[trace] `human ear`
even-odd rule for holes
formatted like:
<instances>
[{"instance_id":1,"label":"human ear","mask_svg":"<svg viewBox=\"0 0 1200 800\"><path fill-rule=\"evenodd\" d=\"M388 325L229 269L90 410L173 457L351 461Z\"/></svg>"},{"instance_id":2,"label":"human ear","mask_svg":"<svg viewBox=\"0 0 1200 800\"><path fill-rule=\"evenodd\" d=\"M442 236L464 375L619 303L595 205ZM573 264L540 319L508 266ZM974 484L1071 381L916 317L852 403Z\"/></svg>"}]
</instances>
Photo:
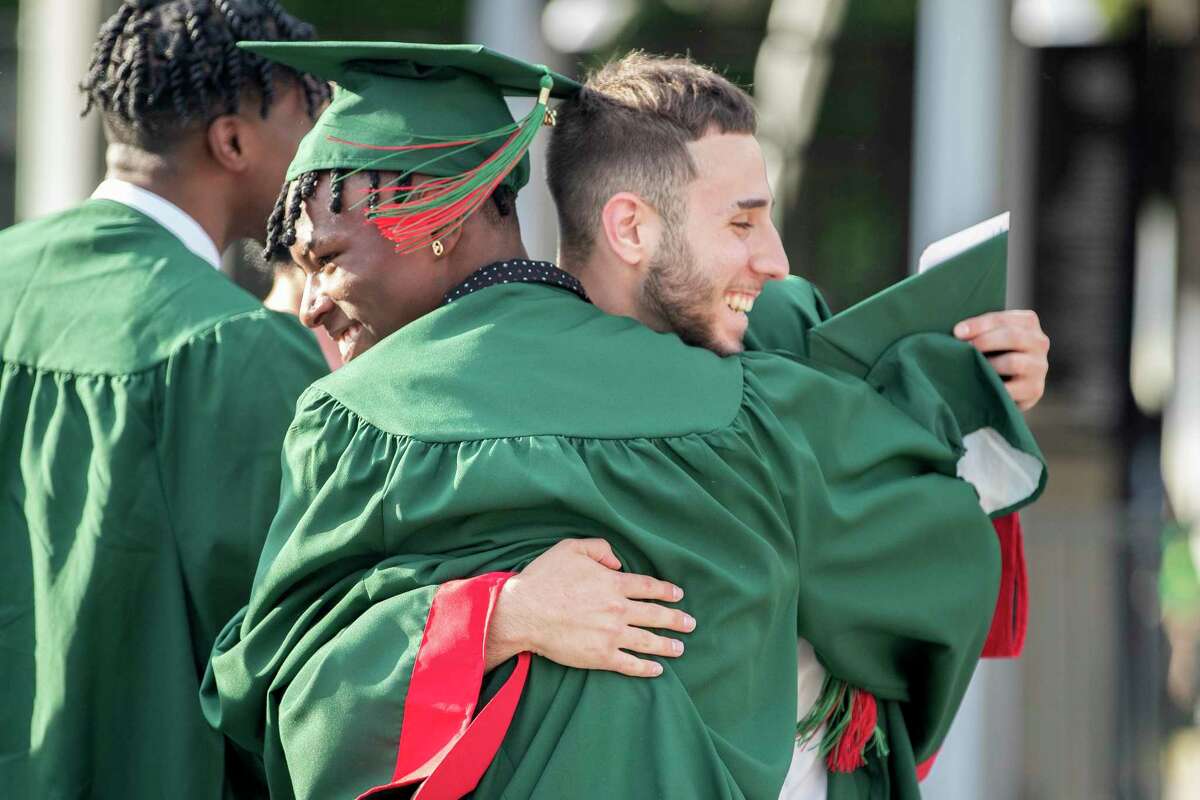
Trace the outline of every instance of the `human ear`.
<instances>
[{"instance_id":1,"label":"human ear","mask_svg":"<svg viewBox=\"0 0 1200 800\"><path fill-rule=\"evenodd\" d=\"M463 230L466 225L475 221L469 218L476 216L472 214L468 218L440 235L421 249L427 249L434 259L442 259L449 258L462 238ZM415 174L408 177L413 187L417 187L434 178L423 174ZM485 203L492 202L488 198Z\"/></svg>"},{"instance_id":2,"label":"human ear","mask_svg":"<svg viewBox=\"0 0 1200 800\"><path fill-rule=\"evenodd\" d=\"M439 237L437 241L441 243L443 252L439 254L435 252L435 256L440 258L449 257L462 237L463 225L459 225Z\"/></svg>"},{"instance_id":3,"label":"human ear","mask_svg":"<svg viewBox=\"0 0 1200 800\"><path fill-rule=\"evenodd\" d=\"M215 161L228 171L241 174L249 170L253 161L252 147L253 134L245 120L235 114L226 114L217 117L210 122L206 130L206 141L208 149Z\"/></svg>"},{"instance_id":4,"label":"human ear","mask_svg":"<svg viewBox=\"0 0 1200 800\"><path fill-rule=\"evenodd\" d=\"M608 199L601 211L602 241L617 258L632 266L639 266L647 261L654 251L661 228L661 221L657 212L639 196L630 192L619 192Z\"/></svg>"}]
</instances>

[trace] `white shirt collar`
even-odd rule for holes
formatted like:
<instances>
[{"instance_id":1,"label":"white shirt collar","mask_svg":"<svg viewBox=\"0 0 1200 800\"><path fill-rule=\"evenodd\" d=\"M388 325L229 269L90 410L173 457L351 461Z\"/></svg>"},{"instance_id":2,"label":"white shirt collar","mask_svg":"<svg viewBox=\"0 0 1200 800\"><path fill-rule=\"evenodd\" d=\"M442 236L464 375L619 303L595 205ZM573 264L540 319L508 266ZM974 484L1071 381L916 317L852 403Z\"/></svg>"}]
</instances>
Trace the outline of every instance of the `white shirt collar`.
<instances>
[{"instance_id":1,"label":"white shirt collar","mask_svg":"<svg viewBox=\"0 0 1200 800\"><path fill-rule=\"evenodd\" d=\"M92 195L92 199L104 199L120 203L144 214L159 223L177 238L194 254L219 270L221 265L221 257L214 241L194 218L166 199L150 191L126 181L111 178L102 181Z\"/></svg>"}]
</instances>

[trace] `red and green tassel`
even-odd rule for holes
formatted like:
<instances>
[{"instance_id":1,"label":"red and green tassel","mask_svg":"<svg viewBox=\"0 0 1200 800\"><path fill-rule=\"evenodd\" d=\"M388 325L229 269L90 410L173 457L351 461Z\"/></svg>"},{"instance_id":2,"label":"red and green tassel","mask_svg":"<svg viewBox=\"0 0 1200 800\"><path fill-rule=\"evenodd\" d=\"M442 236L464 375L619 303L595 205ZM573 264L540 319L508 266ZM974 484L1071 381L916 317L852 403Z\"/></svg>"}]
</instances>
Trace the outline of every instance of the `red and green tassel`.
<instances>
[{"instance_id":1,"label":"red and green tassel","mask_svg":"<svg viewBox=\"0 0 1200 800\"><path fill-rule=\"evenodd\" d=\"M394 242L398 253L405 254L424 247L454 231L485 202L526 154L542 124L554 125L554 114L547 107L554 80L548 73L540 80L540 91L535 106L524 118L509 125L467 138L418 137L423 142L396 146L367 145L336 139L339 143L388 152L375 163L386 161L395 152L428 150L431 156L402 173L388 185L377 190L376 201L369 209L367 216L385 237ZM434 163L485 142L502 137L506 140L491 156L474 168L454 176L433 178L414 186L406 185L410 175L423 173ZM371 167L367 165L342 176L342 180Z\"/></svg>"},{"instance_id":2,"label":"red and green tassel","mask_svg":"<svg viewBox=\"0 0 1200 800\"><path fill-rule=\"evenodd\" d=\"M825 730L818 749L830 772L851 772L865 765L868 752L872 747L877 755L884 757L889 753L885 735L878 723L878 712L875 698L869 692L854 688L842 681L827 675L819 695L809 712L797 725L797 740L806 745L824 725Z\"/></svg>"}]
</instances>

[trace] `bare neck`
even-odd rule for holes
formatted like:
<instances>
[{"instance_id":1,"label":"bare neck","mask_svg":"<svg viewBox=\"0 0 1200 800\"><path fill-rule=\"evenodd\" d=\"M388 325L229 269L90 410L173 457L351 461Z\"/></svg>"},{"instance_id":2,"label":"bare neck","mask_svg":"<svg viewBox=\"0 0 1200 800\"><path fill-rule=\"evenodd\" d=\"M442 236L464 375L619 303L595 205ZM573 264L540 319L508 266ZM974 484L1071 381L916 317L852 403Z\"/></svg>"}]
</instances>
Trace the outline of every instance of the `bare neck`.
<instances>
[{"instance_id":1,"label":"bare neck","mask_svg":"<svg viewBox=\"0 0 1200 800\"><path fill-rule=\"evenodd\" d=\"M573 262L565 260L560 266L579 280L594 305L609 314L636 319L653 328L657 327L650 320L644 319L645 314L639 301L640 285L637 281L637 273L624 263L614 260L610 263L605 259L595 255L585 262Z\"/></svg>"},{"instance_id":2,"label":"bare neck","mask_svg":"<svg viewBox=\"0 0 1200 800\"><path fill-rule=\"evenodd\" d=\"M227 196L220 182L199 170L187 168L187 159L151 153L123 144L109 144L106 153L106 178L122 180L154 193L175 205L194 219L214 242L219 252L223 252L234 237L232 233L236 212L231 198Z\"/></svg>"},{"instance_id":3,"label":"bare neck","mask_svg":"<svg viewBox=\"0 0 1200 800\"><path fill-rule=\"evenodd\" d=\"M498 227L471 218L465 227L463 237L455 251L456 256L450 270L452 285L460 283L481 268L495 262L529 258L521 237L519 225Z\"/></svg>"}]
</instances>

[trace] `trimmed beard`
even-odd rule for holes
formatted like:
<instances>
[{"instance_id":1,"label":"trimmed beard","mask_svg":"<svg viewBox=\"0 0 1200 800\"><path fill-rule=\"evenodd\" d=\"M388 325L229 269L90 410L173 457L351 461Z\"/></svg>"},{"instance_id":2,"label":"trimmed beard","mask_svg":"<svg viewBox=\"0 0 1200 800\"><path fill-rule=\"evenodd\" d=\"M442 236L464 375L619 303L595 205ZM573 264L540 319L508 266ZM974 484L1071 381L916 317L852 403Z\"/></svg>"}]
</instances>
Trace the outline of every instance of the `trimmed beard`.
<instances>
[{"instance_id":1,"label":"trimmed beard","mask_svg":"<svg viewBox=\"0 0 1200 800\"><path fill-rule=\"evenodd\" d=\"M678 226L669 224L664 227L664 238L648 265L646 278L643 283L640 301L643 311L660 319L687 344L708 349L722 356L733 354L718 344L712 332L714 326L713 313L710 307L715 290L713 285L694 269L695 257L690 245L678 230Z\"/></svg>"}]
</instances>

